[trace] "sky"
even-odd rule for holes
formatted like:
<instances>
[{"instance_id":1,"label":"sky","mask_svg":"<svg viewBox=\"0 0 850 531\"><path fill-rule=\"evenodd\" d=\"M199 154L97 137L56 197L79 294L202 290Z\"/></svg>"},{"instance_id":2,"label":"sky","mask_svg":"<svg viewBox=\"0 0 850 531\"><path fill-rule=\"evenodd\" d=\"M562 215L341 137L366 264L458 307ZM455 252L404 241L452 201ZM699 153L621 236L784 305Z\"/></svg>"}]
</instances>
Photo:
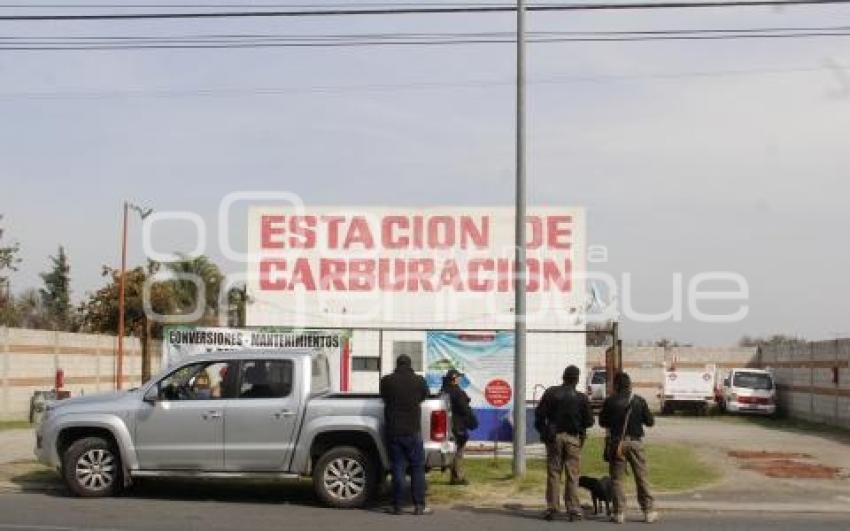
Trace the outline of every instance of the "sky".
<instances>
[{"instance_id":1,"label":"sky","mask_svg":"<svg viewBox=\"0 0 850 531\"><path fill-rule=\"evenodd\" d=\"M11 277L14 291L37 286L59 244L67 247L76 301L102 285L101 264L119 264L121 202L126 198L160 211L189 210L210 224L204 251L230 272L244 269L222 258L216 231L219 202L227 193L243 190L287 190L316 205L511 205L514 191L514 47L510 44L487 45L183 50L0 51L0 212L6 237L21 244L21 269ZM608 262L587 264L590 269L631 278L631 300L640 312L669 310L677 273L687 282L702 271L733 271L743 276L749 285L748 314L742 321L728 324L701 323L686 314L681 321L622 324L627 342L665 337L702 345L732 345L743 335L790 334L816 339L850 336L850 283L845 228L850 225L847 134L850 114L850 37L801 39L530 44L528 51L528 204L586 207L588 244L607 248ZM351 18L0 23L0 36L154 35L233 33L327 34L332 33L513 31L514 14ZM850 25L850 6L656 11L530 13L529 31L578 31ZM178 224L153 235L163 251L194 248L192 232ZM131 221L130 264L143 262L140 223ZM235 243L244 243L244 216L236 216L230 230Z\"/></svg>"}]
</instances>

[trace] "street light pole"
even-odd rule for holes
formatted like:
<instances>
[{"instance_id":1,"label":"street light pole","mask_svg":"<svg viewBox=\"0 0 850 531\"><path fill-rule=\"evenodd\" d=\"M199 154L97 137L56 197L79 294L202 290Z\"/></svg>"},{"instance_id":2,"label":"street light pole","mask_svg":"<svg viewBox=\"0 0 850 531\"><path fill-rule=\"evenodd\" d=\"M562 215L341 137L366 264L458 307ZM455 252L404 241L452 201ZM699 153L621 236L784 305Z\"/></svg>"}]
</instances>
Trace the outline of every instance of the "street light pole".
<instances>
[{"instance_id":1,"label":"street light pole","mask_svg":"<svg viewBox=\"0 0 850 531\"><path fill-rule=\"evenodd\" d=\"M128 211L129 206L127 201L124 201L123 206L122 252L121 263L121 268L119 284L119 304L118 327L118 347L116 367L116 390L122 389L123 369L123 343L125 323L125 298L127 239Z\"/></svg>"},{"instance_id":2,"label":"street light pole","mask_svg":"<svg viewBox=\"0 0 850 531\"><path fill-rule=\"evenodd\" d=\"M514 426L513 455L513 477L523 477L526 472L525 445L526 437L526 412L525 408L526 366L526 236L525 229L526 207L525 186L526 182L525 165L525 0L517 0L516 107L516 162L515 249L516 275L514 280L515 288L515 322L514 401L513 421Z\"/></svg>"}]
</instances>

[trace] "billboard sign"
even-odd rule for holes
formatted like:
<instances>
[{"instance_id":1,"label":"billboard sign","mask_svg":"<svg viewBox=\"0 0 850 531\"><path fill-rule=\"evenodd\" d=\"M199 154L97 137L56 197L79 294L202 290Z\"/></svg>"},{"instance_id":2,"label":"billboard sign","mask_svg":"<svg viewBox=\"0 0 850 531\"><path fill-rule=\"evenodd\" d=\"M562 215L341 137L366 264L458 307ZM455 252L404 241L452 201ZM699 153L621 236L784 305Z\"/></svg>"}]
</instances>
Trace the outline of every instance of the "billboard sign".
<instances>
[{"instance_id":1,"label":"billboard sign","mask_svg":"<svg viewBox=\"0 0 850 531\"><path fill-rule=\"evenodd\" d=\"M287 324L313 327L352 326L499 329L511 328L513 321L514 244L514 209L507 207L435 207L431 208L373 207L317 207L289 208L257 206L249 210L247 284L252 303L248 308L248 321L253 325ZM585 251L585 220L583 208L539 207L530 209L526 220L527 240L528 327L566 329L583 327Z\"/></svg>"}]
</instances>

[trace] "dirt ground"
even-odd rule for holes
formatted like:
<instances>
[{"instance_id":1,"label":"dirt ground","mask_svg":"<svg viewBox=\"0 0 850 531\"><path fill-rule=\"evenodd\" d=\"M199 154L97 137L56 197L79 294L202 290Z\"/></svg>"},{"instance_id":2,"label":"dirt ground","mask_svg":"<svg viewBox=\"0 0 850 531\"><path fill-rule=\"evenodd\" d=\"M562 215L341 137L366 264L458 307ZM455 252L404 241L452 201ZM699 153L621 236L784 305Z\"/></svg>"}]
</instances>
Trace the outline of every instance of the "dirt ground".
<instances>
[{"instance_id":1,"label":"dirt ground","mask_svg":"<svg viewBox=\"0 0 850 531\"><path fill-rule=\"evenodd\" d=\"M29 429L0 430L0 464L36 459L33 452L35 442L34 430Z\"/></svg>"},{"instance_id":2,"label":"dirt ground","mask_svg":"<svg viewBox=\"0 0 850 531\"><path fill-rule=\"evenodd\" d=\"M732 498L747 500L823 500L850 502L850 440L835 434L811 432L807 433L779 428L770 428L744 420L731 421L715 417L659 417L654 428L647 430L647 441L670 442L692 445L704 459L720 468L724 473L724 481L704 491L690 495L697 499Z\"/></svg>"}]
</instances>

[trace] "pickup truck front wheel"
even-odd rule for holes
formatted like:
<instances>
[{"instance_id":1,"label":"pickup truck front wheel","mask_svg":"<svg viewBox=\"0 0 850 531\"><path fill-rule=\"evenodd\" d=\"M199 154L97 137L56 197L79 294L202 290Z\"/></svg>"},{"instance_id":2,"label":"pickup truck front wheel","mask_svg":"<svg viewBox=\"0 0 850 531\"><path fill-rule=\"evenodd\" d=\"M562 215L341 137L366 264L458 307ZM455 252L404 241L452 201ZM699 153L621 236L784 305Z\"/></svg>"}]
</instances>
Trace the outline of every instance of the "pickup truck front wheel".
<instances>
[{"instance_id":1,"label":"pickup truck front wheel","mask_svg":"<svg viewBox=\"0 0 850 531\"><path fill-rule=\"evenodd\" d=\"M337 508L353 508L360 507L366 504L375 490L378 478L377 468L370 457L359 448L344 446L330 449L319 458L313 471L313 482L316 493L322 502L329 506Z\"/></svg>"},{"instance_id":2,"label":"pickup truck front wheel","mask_svg":"<svg viewBox=\"0 0 850 531\"><path fill-rule=\"evenodd\" d=\"M62 472L66 484L73 494L82 497L101 497L112 496L118 493L122 484L122 465L118 453L110 442L100 437L87 437L76 441L68 447L64 454L62 462Z\"/></svg>"}]
</instances>

